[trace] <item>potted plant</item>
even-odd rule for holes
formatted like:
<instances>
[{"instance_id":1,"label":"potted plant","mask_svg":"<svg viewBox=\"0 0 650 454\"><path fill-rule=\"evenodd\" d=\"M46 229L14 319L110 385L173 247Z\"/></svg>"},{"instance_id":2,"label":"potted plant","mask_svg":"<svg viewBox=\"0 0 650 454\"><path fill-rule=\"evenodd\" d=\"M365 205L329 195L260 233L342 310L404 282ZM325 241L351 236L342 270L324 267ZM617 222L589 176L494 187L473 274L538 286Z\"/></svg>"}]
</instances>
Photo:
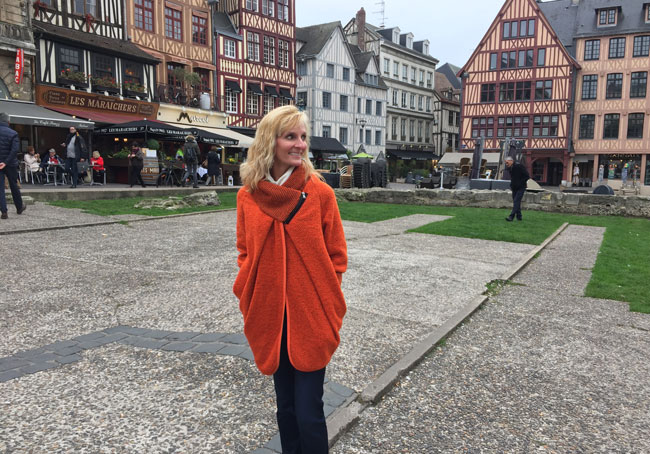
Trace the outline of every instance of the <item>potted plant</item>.
<instances>
[{"instance_id":1,"label":"potted plant","mask_svg":"<svg viewBox=\"0 0 650 454\"><path fill-rule=\"evenodd\" d=\"M101 92L108 92L114 94L119 93L119 86L113 77L105 76L103 77L89 76L91 82L93 87L93 90Z\"/></svg>"},{"instance_id":2,"label":"potted plant","mask_svg":"<svg viewBox=\"0 0 650 454\"><path fill-rule=\"evenodd\" d=\"M65 85L86 88L88 87L87 76L83 71L75 71L69 68L62 69L58 77L58 83Z\"/></svg>"},{"instance_id":3,"label":"potted plant","mask_svg":"<svg viewBox=\"0 0 650 454\"><path fill-rule=\"evenodd\" d=\"M136 82L131 82L127 81L123 83L124 94L127 96L133 97L137 96L142 98L147 96L146 90L144 86Z\"/></svg>"}]
</instances>

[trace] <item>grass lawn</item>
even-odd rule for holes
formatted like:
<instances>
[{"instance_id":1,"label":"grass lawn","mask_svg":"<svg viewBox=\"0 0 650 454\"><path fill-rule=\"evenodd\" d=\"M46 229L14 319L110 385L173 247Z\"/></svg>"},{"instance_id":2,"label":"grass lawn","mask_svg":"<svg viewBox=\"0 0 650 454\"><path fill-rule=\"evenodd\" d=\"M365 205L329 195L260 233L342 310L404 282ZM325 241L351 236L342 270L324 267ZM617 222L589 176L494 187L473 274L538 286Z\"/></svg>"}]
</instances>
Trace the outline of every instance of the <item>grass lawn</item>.
<instances>
[{"instance_id":1,"label":"grass lawn","mask_svg":"<svg viewBox=\"0 0 650 454\"><path fill-rule=\"evenodd\" d=\"M628 302L632 311L650 313L650 268L647 264L650 256L650 220L644 219L604 216L582 216L532 211L525 211L525 221L520 223L514 222L506 224L504 220L508 210L495 209L362 203L338 201L342 219L363 222L372 222L419 213L454 216L450 219L426 225L413 230L415 232L539 245L563 223L605 227L606 231L592 275L585 293L589 297L609 299Z\"/></svg>"},{"instance_id":2,"label":"grass lawn","mask_svg":"<svg viewBox=\"0 0 650 454\"><path fill-rule=\"evenodd\" d=\"M151 209L142 209L134 208L134 205L146 197L121 198L101 200L97 200L77 201L67 200L47 202L52 205L66 208L81 209L83 212L102 216L106 216L128 214L134 214L148 216L167 216L173 214L220 210L236 207L236 192L226 192L218 194L222 205L215 207L211 206L205 207L190 207L172 211L157 208Z\"/></svg>"}]
</instances>

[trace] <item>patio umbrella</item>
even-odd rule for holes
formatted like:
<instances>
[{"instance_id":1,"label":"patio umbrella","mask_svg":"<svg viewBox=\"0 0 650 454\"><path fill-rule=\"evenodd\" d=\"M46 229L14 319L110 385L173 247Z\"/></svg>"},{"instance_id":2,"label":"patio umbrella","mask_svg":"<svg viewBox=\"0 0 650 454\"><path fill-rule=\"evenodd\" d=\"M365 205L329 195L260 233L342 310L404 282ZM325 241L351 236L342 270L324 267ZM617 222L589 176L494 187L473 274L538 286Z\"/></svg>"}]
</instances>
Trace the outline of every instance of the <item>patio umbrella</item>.
<instances>
[{"instance_id":1,"label":"patio umbrella","mask_svg":"<svg viewBox=\"0 0 650 454\"><path fill-rule=\"evenodd\" d=\"M366 158L373 159L374 157L374 156L362 151L356 154L351 157L353 159L362 158Z\"/></svg>"}]
</instances>

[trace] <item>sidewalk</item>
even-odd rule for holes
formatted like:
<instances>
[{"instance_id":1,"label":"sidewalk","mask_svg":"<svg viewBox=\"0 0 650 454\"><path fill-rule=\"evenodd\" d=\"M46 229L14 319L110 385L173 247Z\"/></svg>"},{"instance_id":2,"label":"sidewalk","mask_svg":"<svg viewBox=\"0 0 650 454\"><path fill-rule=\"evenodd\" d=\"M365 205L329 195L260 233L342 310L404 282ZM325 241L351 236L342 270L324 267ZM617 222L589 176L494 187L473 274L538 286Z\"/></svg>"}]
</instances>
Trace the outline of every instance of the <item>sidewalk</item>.
<instances>
[{"instance_id":1,"label":"sidewalk","mask_svg":"<svg viewBox=\"0 0 650 454\"><path fill-rule=\"evenodd\" d=\"M272 379L260 375L250 360L250 351L241 335L242 321L231 287L236 274L235 211L224 211L134 223L103 225L53 231L13 234L1 237L0 255L13 258L4 265L0 282L0 400L0 452L236 453L273 452L277 445ZM341 331L342 343L328 368L325 401L328 415L345 405L422 339L485 289L485 284L502 275L512 264L535 248L529 245L404 233L408 229L445 218L440 216L419 215L371 224L344 222L350 263L342 283L349 309ZM37 203L20 216L20 223L55 217L64 222L80 215L75 209L59 213L55 207ZM84 221L93 222L106 219L84 214Z\"/></svg>"},{"instance_id":2,"label":"sidewalk","mask_svg":"<svg viewBox=\"0 0 650 454\"><path fill-rule=\"evenodd\" d=\"M380 453L441 453L464 452L514 453L546 452L553 453L650 453L650 429L647 424L650 411L650 360L650 317L646 314L630 313L626 303L582 297L604 233L602 228L570 226L513 280L516 285L508 285L469 320L450 336L446 343L427 358L376 406L363 411L359 423L340 439L331 454Z\"/></svg>"}]
</instances>

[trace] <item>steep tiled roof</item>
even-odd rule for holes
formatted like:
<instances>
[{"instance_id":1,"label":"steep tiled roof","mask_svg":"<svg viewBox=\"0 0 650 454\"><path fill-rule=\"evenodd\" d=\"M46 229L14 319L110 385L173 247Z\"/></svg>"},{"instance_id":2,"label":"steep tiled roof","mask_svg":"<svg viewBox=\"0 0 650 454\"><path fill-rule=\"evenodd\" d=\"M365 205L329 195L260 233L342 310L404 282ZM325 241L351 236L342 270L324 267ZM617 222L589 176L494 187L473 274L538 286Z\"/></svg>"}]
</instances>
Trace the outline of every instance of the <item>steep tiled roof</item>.
<instances>
[{"instance_id":1,"label":"steep tiled roof","mask_svg":"<svg viewBox=\"0 0 650 454\"><path fill-rule=\"evenodd\" d=\"M240 40L244 39L237 32L234 25L227 14L223 12L217 12L214 16L214 27L216 32L225 36L228 36Z\"/></svg>"},{"instance_id":2,"label":"steep tiled roof","mask_svg":"<svg viewBox=\"0 0 650 454\"><path fill-rule=\"evenodd\" d=\"M311 58L319 54L337 27L341 27L341 23L338 21L334 22L306 27L296 27L296 40L305 43L296 54L305 58Z\"/></svg>"}]
</instances>

